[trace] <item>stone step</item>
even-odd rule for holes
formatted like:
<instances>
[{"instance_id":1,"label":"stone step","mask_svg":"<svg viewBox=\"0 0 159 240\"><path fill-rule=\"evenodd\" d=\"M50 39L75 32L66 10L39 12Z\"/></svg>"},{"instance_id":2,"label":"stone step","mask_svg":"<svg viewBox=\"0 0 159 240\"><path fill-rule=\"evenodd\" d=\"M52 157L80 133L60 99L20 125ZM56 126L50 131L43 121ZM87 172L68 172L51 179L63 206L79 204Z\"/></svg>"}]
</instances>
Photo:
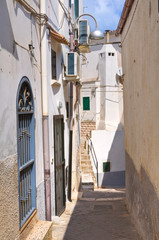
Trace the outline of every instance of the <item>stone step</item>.
<instances>
[{"instance_id":1,"label":"stone step","mask_svg":"<svg viewBox=\"0 0 159 240\"><path fill-rule=\"evenodd\" d=\"M91 175L90 174L86 174L82 173L82 183L81 181L82 190L94 190L94 183Z\"/></svg>"},{"instance_id":2,"label":"stone step","mask_svg":"<svg viewBox=\"0 0 159 240\"><path fill-rule=\"evenodd\" d=\"M92 167L91 162L89 161L82 161L81 163L81 167L88 168Z\"/></svg>"},{"instance_id":3,"label":"stone step","mask_svg":"<svg viewBox=\"0 0 159 240\"><path fill-rule=\"evenodd\" d=\"M82 163L81 167L83 171L90 171L88 172L93 173L92 165L90 164L91 165L86 164L88 165L83 165Z\"/></svg>"},{"instance_id":4,"label":"stone step","mask_svg":"<svg viewBox=\"0 0 159 240\"><path fill-rule=\"evenodd\" d=\"M82 153L81 158L81 160L89 160L90 162L90 156L85 154L84 156Z\"/></svg>"},{"instance_id":5,"label":"stone step","mask_svg":"<svg viewBox=\"0 0 159 240\"><path fill-rule=\"evenodd\" d=\"M87 151L81 151L81 155L86 154L87 154Z\"/></svg>"},{"instance_id":6,"label":"stone step","mask_svg":"<svg viewBox=\"0 0 159 240\"><path fill-rule=\"evenodd\" d=\"M82 157L81 155L81 163L87 162L85 163L90 162L91 162L90 159L90 157Z\"/></svg>"},{"instance_id":7,"label":"stone step","mask_svg":"<svg viewBox=\"0 0 159 240\"><path fill-rule=\"evenodd\" d=\"M86 174L90 174L93 175L93 172L92 171L88 169L87 171L87 169L83 169L82 172Z\"/></svg>"},{"instance_id":8,"label":"stone step","mask_svg":"<svg viewBox=\"0 0 159 240\"><path fill-rule=\"evenodd\" d=\"M81 157L84 158L90 158L89 154L86 153L88 152L85 152L81 154Z\"/></svg>"},{"instance_id":9,"label":"stone step","mask_svg":"<svg viewBox=\"0 0 159 240\"><path fill-rule=\"evenodd\" d=\"M25 230L22 234L21 233L20 240L52 240L52 234L53 222L49 221L38 221L34 226L29 232L26 236Z\"/></svg>"},{"instance_id":10,"label":"stone step","mask_svg":"<svg viewBox=\"0 0 159 240\"><path fill-rule=\"evenodd\" d=\"M94 191L94 182L87 183L83 182L82 182L81 186L82 190L89 190Z\"/></svg>"},{"instance_id":11,"label":"stone step","mask_svg":"<svg viewBox=\"0 0 159 240\"><path fill-rule=\"evenodd\" d=\"M91 162L89 161L82 161L81 163L81 167L90 168L92 167Z\"/></svg>"},{"instance_id":12,"label":"stone step","mask_svg":"<svg viewBox=\"0 0 159 240\"><path fill-rule=\"evenodd\" d=\"M87 154L87 149L83 147L81 147L81 153L83 153Z\"/></svg>"},{"instance_id":13,"label":"stone step","mask_svg":"<svg viewBox=\"0 0 159 240\"><path fill-rule=\"evenodd\" d=\"M82 150L81 152L81 156L82 155L88 154L86 150Z\"/></svg>"}]
</instances>

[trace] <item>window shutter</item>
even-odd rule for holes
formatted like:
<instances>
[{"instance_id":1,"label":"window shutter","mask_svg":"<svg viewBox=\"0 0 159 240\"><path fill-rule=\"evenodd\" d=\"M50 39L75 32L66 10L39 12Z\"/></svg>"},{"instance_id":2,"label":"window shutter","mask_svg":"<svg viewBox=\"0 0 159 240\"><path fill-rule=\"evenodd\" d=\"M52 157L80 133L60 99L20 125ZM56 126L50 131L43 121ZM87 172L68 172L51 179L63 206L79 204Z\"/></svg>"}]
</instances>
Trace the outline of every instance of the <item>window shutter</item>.
<instances>
[{"instance_id":1,"label":"window shutter","mask_svg":"<svg viewBox=\"0 0 159 240\"><path fill-rule=\"evenodd\" d=\"M79 0L74 0L74 5L75 17L76 19L79 15Z\"/></svg>"},{"instance_id":2,"label":"window shutter","mask_svg":"<svg viewBox=\"0 0 159 240\"><path fill-rule=\"evenodd\" d=\"M56 79L56 53L52 48L51 51L51 61L52 75L52 79Z\"/></svg>"},{"instance_id":3,"label":"window shutter","mask_svg":"<svg viewBox=\"0 0 159 240\"><path fill-rule=\"evenodd\" d=\"M83 97L83 110L90 110L90 97Z\"/></svg>"},{"instance_id":4,"label":"window shutter","mask_svg":"<svg viewBox=\"0 0 159 240\"><path fill-rule=\"evenodd\" d=\"M71 9L71 0L69 0L69 6Z\"/></svg>"}]
</instances>

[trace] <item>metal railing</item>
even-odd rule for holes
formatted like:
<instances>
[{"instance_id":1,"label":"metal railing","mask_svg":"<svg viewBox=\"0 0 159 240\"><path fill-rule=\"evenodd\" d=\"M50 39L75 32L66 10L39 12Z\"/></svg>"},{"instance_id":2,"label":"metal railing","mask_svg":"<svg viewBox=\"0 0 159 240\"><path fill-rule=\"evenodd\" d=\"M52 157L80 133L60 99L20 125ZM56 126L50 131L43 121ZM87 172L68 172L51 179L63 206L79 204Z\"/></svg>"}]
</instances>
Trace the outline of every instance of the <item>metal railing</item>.
<instances>
[{"instance_id":1,"label":"metal railing","mask_svg":"<svg viewBox=\"0 0 159 240\"><path fill-rule=\"evenodd\" d=\"M98 162L94 147L91 139L87 133L86 137L88 142L88 153L91 153L91 156L93 160L94 165L96 169L96 175L97 173L96 177L97 175L96 181L97 179L97 187L99 187L98 172Z\"/></svg>"}]
</instances>

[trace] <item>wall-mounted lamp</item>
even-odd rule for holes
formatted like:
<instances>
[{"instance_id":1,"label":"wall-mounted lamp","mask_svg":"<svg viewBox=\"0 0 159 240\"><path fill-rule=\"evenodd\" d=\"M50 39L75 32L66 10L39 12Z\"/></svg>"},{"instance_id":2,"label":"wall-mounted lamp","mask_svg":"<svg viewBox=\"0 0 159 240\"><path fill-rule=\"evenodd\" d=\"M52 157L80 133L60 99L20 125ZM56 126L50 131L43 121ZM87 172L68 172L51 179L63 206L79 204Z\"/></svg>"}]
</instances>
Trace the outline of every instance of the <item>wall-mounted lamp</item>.
<instances>
[{"instance_id":1,"label":"wall-mounted lamp","mask_svg":"<svg viewBox=\"0 0 159 240\"><path fill-rule=\"evenodd\" d=\"M96 26L96 29L92 32L90 33L89 38L92 40L99 40L104 38L104 34L99 30L98 29L97 21L96 21L95 17L90 14L85 13L81 15L76 19L75 24L75 29L79 19L80 18L83 16L89 16L93 18L95 22Z\"/></svg>"},{"instance_id":2,"label":"wall-mounted lamp","mask_svg":"<svg viewBox=\"0 0 159 240\"><path fill-rule=\"evenodd\" d=\"M62 107L62 102L61 101L57 101L57 108L60 110Z\"/></svg>"}]
</instances>

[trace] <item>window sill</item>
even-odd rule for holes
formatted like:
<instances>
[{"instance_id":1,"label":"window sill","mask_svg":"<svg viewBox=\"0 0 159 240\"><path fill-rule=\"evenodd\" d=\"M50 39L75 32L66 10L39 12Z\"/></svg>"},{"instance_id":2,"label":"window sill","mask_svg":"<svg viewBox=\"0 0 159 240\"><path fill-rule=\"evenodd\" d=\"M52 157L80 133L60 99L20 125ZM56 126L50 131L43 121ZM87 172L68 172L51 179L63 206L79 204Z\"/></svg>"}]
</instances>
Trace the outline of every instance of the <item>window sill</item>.
<instances>
[{"instance_id":1,"label":"window sill","mask_svg":"<svg viewBox=\"0 0 159 240\"><path fill-rule=\"evenodd\" d=\"M56 86L60 87L61 85L61 83L59 81L55 80L51 80L51 84L52 86Z\"/></svg>"}]
</instances>

